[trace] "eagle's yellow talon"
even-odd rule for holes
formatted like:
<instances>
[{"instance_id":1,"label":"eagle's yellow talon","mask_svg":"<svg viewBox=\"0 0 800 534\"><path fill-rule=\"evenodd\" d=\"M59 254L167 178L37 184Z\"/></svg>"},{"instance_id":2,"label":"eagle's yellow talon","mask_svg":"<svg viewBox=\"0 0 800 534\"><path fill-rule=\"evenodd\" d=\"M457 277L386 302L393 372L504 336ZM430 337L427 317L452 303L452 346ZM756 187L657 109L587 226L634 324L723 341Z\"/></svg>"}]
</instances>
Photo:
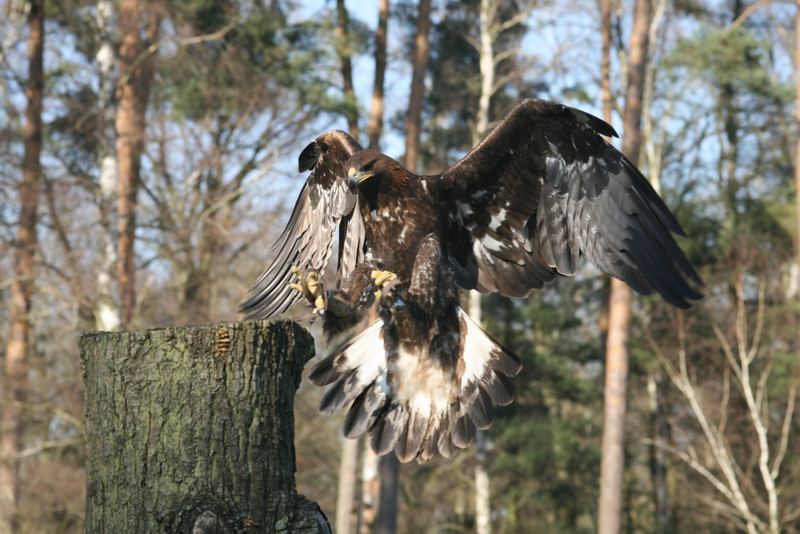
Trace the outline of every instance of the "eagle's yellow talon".
<instances>
[{"instance_id":1,"label":"eagle's yellow talon","mask_svg":"<svg viewBox=\"0 0 800 534\"><path fill-rule=\"evenodd\" d=\"M394 281L398 278L396 274L392 272L388 271L375 270L371 272L370 276L374 281L374 285L380 288L384 286L388 282Z\"/></svg>"},{"instance_id":2,"label":"eagle's yellow talon","mask_svg":"<svg viewBox=\"0 0 800 534\"><path fill-rule=\"evenodd\" d=\"M316 277L312 277L310 273L306 279L306 285L311 293L315 295L319 292L322 287L322 283Z\"/></svg>"},{"instance_id":3,"label":"eagle's yellow talon","mask_svg":"<svg viewBox=\"0 0 800 534\"><path fill-rule=\"evenodd\" d=\"M378 290L374 292L374 298L377 300L381 298L382 294L381 290Z\"/></svg>"},{"instance_id":4,"label":"eagle's yellow talon","mask_svg":"<svg viewBox=\"0 0 800 534\"><path fill-rule=\"evenodd\" d=\"M299 292L314 309L314 313L318 315L322 315L327 307L324 285L320 277L318 272L312 270L303 274L296 265L292 265L290 271L298 281L288 284L291 289Z\"/></svg>"}]
</instances>

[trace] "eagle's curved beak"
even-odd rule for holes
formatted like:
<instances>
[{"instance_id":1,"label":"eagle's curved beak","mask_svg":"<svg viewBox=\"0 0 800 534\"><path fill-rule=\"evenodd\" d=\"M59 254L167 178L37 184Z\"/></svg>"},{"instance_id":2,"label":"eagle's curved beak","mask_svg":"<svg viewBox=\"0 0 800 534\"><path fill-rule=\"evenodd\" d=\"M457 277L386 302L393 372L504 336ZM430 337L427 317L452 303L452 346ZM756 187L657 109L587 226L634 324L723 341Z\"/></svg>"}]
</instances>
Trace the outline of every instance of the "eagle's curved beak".
<instances>
[{"instance_id":1,"label":"eagle's curved beak","mask_svg":"<svg viewBox=\"0 0 800 534\"><path fill-rule=\"evenodd\" d=\"M348 178L348 184L351 189L355 189L358 185L372 177L375 174L372 172L362 172L353 167L350 167L347 174Z\"/></svg>"}]
</instances>

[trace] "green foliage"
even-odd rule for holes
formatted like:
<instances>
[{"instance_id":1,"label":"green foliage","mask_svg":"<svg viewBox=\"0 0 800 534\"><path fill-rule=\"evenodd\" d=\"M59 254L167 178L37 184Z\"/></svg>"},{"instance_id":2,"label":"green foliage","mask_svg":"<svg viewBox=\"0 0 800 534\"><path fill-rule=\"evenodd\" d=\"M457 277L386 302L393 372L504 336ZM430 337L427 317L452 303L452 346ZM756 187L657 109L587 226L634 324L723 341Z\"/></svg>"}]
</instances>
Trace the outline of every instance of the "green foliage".
<instances>
[{"instance_id":1,"label":"green foliage","mask_svg":"<svg viewBox=\"0 0 800 534\"><path fill-rule=\"evenodd\" d=\"M732 29L715 29L700 37L681 40L663 63L664 67L670 68L683 67L695 74L702 76L715 86L732 85L741 90L780 102L787 102L792 98L793 94L790 88L775 81L765 67L768 51L765 43L748 29L742 26Z\"/></svg>"},{"instance_id":2,"label":"green foliage","mask_svg":"<svg viewBox=\"0 0 800 534\"><path fill-rule=\"evenodd\" d=\"M307 21L290 24L277 5L256 4L244 9L239 3L214 0L184 0L174 5L173 19L179 46L174 53L162 58L161 80L176 117L199 121L209 114L235 117L245 113L251 113L290 96L307 106L334 111L342 103L332 95L330 77L326 75L325 58L332 55L322 39L324 33L319 23ZM181 39L193 39L200 42L180 46ZM220 38L204 40L204 36L225 32Z\"/></svg>"},{"instance_id":3,"label":"green foliage","mask_svg":"<svg viewBox=\"0 0 800 534\"><path fill-rule=\"evenodd\" d=\"M524 302L493 296L484 299L483 306L488 330L521 357L524 363L522 372L514 379L515 403L500 412L501 416L492 432L495 442L491 473L504 489L498 493L496 507L513 510L507 520L508 527L516 531L567 531L571 532L590 531L591 519L587 512L593 508L596 495L592 482L599 471L599 438L601 365L593 325L597 318L590 314L581 320L576 313L580 300L592 297L592 288L573 281L559 281L558 287L535 293Z\"/></svg>"}]
</instances>

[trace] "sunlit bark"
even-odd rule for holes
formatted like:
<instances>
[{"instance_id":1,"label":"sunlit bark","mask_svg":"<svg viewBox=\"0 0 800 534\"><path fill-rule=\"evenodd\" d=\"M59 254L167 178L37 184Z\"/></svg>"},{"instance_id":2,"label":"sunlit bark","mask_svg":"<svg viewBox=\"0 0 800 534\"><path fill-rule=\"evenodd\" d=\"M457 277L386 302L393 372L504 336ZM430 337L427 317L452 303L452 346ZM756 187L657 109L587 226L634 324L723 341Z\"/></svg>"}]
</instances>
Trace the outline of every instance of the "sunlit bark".
<instances>
[{"instance_id":1,"label":"sunlit bark","mask_svg":"<svg viewBox=\"0 0 800 534\"><path fill-rule=\"evenodd\" d=\"M603 428L598 519L598 533L603 534L615 534L620 532L621 524L622 494L624 467L624 428L626 409L626 392L628 368L628 341L633 297L631 288L617 279L612 279L609 301L609 329L606 341ZM637 0L628 56L628 75L625 106L623 117L623 136L622 152L634 162L638 161L641 139L641 126L642 104L646 72L649 32L652 15L650 0Z\"/></svg>"},{"instance_id":2,"label":"sunlit bark","mask_svg":"<svg viewBox=\"0 0 800 534\"><path fill-rule=\"evenodd\" d=\"M149 44L158 38L159 15L153 9L147 11L144 0L123 0L120 5L119 22L121 41L119 49L119 82L117 87L116 142L118 170L118 220L117 273L119 288L122 326L127 327L133 318L136 302L135 256L134 252L137 203L140 178L140 159L144 148L146 109L153 72L153 56L147 49ZM147 13L147 34L145 42L140 37L140 26Z\"/></svg>"},{"instance_id":3,"label":"sunlit bark","mask_svg":"<svg viewBox=\"0 0 800 534\"><path fill-rule=\"evenodd\" d=\"M413 52L412 76L409 103L405 123L405 155L404 162L406 167L412 171L416 171L418 163L420 136L421 132L421 118L424 95L424 83L429 57L429 34L431 22L431 0L420 0Z\"/></svg>"},{"instance_id":4,"label":"sunlit bark","mask_svg":"<svg viewBox=\"0 0 800 534\"><path fill-rule=\"evenodd\" d=\"M4 363L4 383L2 403L2 433L0 437L0 532L15 532L18 528L16 516L20 491L20 464L18 456L22 448L24 428L23 410L28 384L31 332L32 327L30 314L34 287L35 256L37 249L37 208L41 187L42 115L44 83L43 62L45 13L43 0L32 0L29 10L28 64L28 78L25 85L27 104L25 114L22 180L19 186L19 218L15 244L14 277L11 284L9 327Z\"/></svg>"}]
</instances>

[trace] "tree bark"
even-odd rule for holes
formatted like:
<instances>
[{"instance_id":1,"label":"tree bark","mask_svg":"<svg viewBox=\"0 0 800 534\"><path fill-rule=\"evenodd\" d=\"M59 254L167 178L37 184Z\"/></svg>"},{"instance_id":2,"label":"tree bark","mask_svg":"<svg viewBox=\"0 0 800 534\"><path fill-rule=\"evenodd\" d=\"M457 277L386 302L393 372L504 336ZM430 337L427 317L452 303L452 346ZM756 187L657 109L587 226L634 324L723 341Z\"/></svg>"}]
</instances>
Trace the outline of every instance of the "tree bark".
<instances>
[{"instance_id":1,"label":"tree bark","mask_svg":"<svg viewBox=\"0 0 800 534\"><path fill-rule=\"evenodd\" d=\"M352 532L354 506L356 493L359 444L360 440L344 438L342 445L338 479L338 486L336 506L335 532Z\"/></svg>"},{"instance_id":2,"label":"tree bark","mask_svg":"<svg viewBox=\"0 0 800 534\"><path fill-rule=\"evenodd\" d=\"M359 440L353 440L344 438L342 444L337 489L336 513L335 518L336 532L351 532L356 493L358 464ZM341 71L343 82L343 91L346 105L345 114L350 135L356 139L359 138L357 99L354 90L352 75L352 54L348 26L349 19L344 0L337 0L337 25L335 33L337 44L337 50L341 64ZM382 107L383 81L383 72L380 72L381 80L380 92ZM384 66L385 70L385 27L384 29ZM376 84L379 70L376 58ZM375 93L377 85L373 92L373 107L375 104ZM370 121L369 135L372 136L372 125ZM376 33L376 45L378 38Z\"/></svg>"},{"instance_id":3,"label":"tree bark","mask_svg":"<svg viewBox=\"0 0 800 534\"><path fill-rule=\"evenodd\" d=\"M30 315L34 284L34 269L37 246L37 208L41 185L42 115L44 80L43 66L44 28L45 13L43 0L33 0L30 5L28 47L28 79L26 83L27 106L25 114L23 172L18 194L20 204L19 221L15 245L15 276L12 281L9 319L10 325L4 361L4 391L2 421L2 433L0 437L0 532L17 530L16 512L20 491L19 462L17 456L22 447L24 426L22 406L25 401L28 379L31 325Z\"/></svg>"},{"instance_id":4,"label":"tree bark","mask_svg":"<svg viewBox=\"0 0 800 534\"><path fill-rule=\"evenodd\" d=\"M400 463L394 453L389 453L379 459L378 467L380 484L379 493L379 500L377 514L375 521L374 534L393 534L396 532L398 508L398 496Z\"/></svg>"},{"instance_id":5,"label":"tree bark","mask_svg":"<svg viewBox=\"0 0 800 534\"><path fill-rule=\"evenodd\" d=\"M473 133L473 145L477 144L487 133L489 125L490 102L494 92L495 72L494 38L500 33L491 33L499 3L494 0L481 0L479 10L479 64L481 83L476 123ZM485 431L478 429L476 433L475 466L474 476L475 484L475 518L477 534L488 534L491 530L490 481L487 465L488 461L489 438ZM477 324L482 325L481 293L472 289L469 293L469 315Z\"/></svg>"},{"instance_id":6,"label":"tree bark","mask_svg":"<svg viewBox=\"0 0 800 534\"><path fill-rule=\"evenodd\" d=\"M610 59L612 35L612 24L611 20L612 6L612 0L600 0L601 20L601 88L603 115L605 121L611 124L612 118L612 94L610 80Z\"/></svg>"},{"instance_id":7,"label":"tree bark","mask_svg":"<svg viewBox=\"0 0 800 534\"><path fill-rule=\"evenodd\" d=\"M669 506L669 497L667 475L667 466L664 449L656 444L661 443L668 443L670 438L669 422L665 410L665 392L660 380L651 374L648 378L648 392L650 399L650 431L651 443L648 447L649 451L649 460L650 474L653 485L653 497L655 534L667 534L673 531L671 512Z\"/></svg>"},{"instance_id":8,"label":"tree bark","mask_svg":"<svg viewBox=\"0 0 800 534\"><path fill-rule=\"evenodd\" d=\"M798 0L797 5L795 24L796 43L795 48L795 72L796 94L794 114L795 124L795 137L796 145L794 170L795 184L795 260L792 269L792 276L790 286L789 297L800 300L800 0Z\"/></svg>"},{"instance_id":9,"label":"tree bark","mask_svg":"<svg viewBox=\"0 0 800 534\"><path fill-rule=\"evenodd\" d=\"M153 74L153 55L146 51L150 43L155 41L158 35L159 17L156 11L150 10L147 16L147 37L144 43L140 38L140 25L145 9L145 2L141 0L122 0L120 5L119 24L121 36L119 51L119 65L120 77L117 89L117 111L115 123L117 136L116 142L118 166L118 221L117 274L119 286L122 326L127 328L133 317L136 299L134 250L137 200L140 178L140 159L144 148L146 108Z\"/></svg>"},{"instance_id":10,"label":"tree bark","mask_svg":"<svg viewBox=\"0 0 800 534\"><path fill-rule=\"evenodd\" d=\"M420 0L413 53L412 76L409 104L405 122L405 155L404 162L406 167L413 172L417 169L421 126L421 118L424 96L424 81L429 58L429 33L431 22L431 0Z\"/></svg>"},{"instance_id":11,"label":"tree bark","mask_svg":"<svg viewBox=\"0 0 800 534\"><path fill-rule=\"evenodd\" d=\"M87 468L88 485L86 531L125 533L152 532L331 532L319 507L296 494L294 478L293 400L304 365L314 354L313 338L293 322L272 322L251 322L158 329L146 331L84 334L80 343L86 390Z\"/></svg>"},{"instance_id":12,"label":"tree bark","mask_svg":"<svg viewBox=\"0 0 800 534\"><path fill-rule=\"evenodd\" d=\"M632 290L623 282L613 278L609 300L609 328L606 343L606 356L603 424L598 529L599 534L616 534L621 530L621 504L624 468L624 424L626 409L626 386L628 370L628 341L632 303ZM647 59L649 30L652 13L649 0L637 0L635 10L628 57L628 78L623 123L624 134L622 152L633 162L638 162L641 140L641 118Z\"/></svg>"},{"instance_id":13,"label":"tree bark","mask_svg":"<svg viewBox=\"0 0 800 534\"><path fill-rule=\"evenodd\" d=\"M337 23L335 34L337 45L337 50L340 58L343 83L343 91L345 99L346 111L346 117L350 134L357 140L359 136L358 123L358 110L356 97L354 91L352 76L352 63L351 59L352 53L348 31L348 15L344 0L337 0Z\"/></svg>"},{"instance_id":14,"label":"tree bark","mask_svg":"<svg viewBox=\"0 0 800 534\"><path fill-rule=\"evenodd\" d=\"M379 459L371 449L366 439L362 461L361 495L356 533L371 533L374 525L377 512L380 486L379 475Z\"/></svg>"},{"instance_id":15,"label":"tree bark","mask_svg":"<svg viewBox=\"0 0 800 534\"><path fill-rule=\"evenodd\" d=\"M367 127L369 147L378 150L383 127L384 109L384 84L386 65L388 22L390 6L388 0L379 0L379 17L375 35L375 68L374 83L371 104Z\"/></svg>"},{"instance_id":16,"label":"tree bark","mask_svg":"<svg viewBox=\"0 0 800 534\"><path fill-rule=\"evenodd\" d=\"M94 312L96 330L109 331L118 329L121 323L120 310L114 299L113 278L117 257L114 245L114 234L112 224L113 201L117 186L117 163L113 126L115 118L113 71L116 60L112 40L112 23L114 6L110 0L98 0L96 7L96 18L101 45L96 56L98 67L99 94L98 103L101 135L99 166L100 170L100 181L99 218L102 229L97 277L97 295Z\"/></svg>"}]
</instances>

